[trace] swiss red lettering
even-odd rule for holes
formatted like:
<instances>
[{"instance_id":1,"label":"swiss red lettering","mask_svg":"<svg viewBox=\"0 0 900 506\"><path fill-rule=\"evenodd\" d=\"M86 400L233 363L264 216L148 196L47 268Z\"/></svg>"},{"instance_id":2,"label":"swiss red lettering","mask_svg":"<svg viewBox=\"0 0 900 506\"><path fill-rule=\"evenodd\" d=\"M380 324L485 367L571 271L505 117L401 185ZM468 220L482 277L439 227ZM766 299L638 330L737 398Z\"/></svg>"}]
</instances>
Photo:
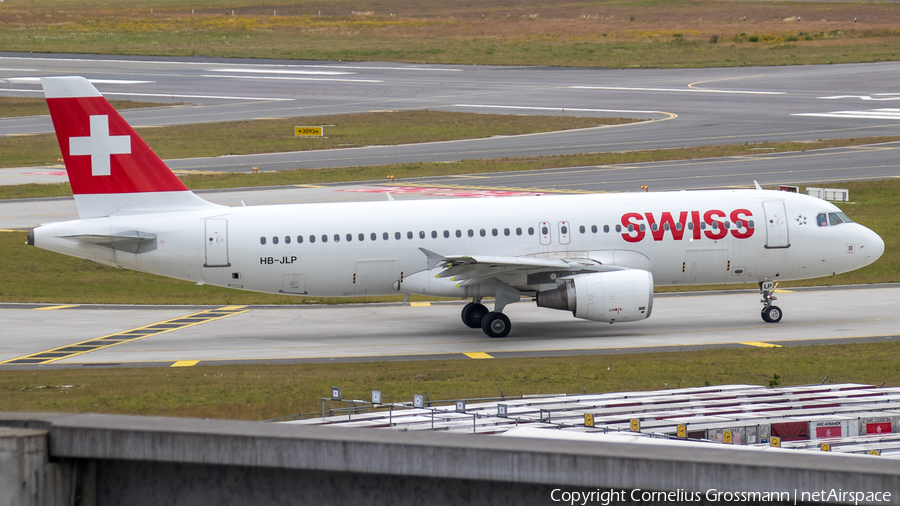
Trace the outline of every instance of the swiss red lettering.
<instances>
[{"instance_id":1,"label":"swiss red lettering","mask_svg":"<svg viewBox=\"0 0 900 506\"><path fill-rule=\"evenodd\" d=\"M691 211L691 215L693 226L693 240L701 240L701 230L700 211Z\"/></svg>"},{"instance_id":2,"label":"swiss red lettering","mask_svg":"<svg viewBox=\"0 0 900 506\"><path fill-rule=\"evenodd\" d=\"M737 209L731 212L730 218L735 227L731 232L734 237L739 239L743 239L751 237L755 230L749 226L749 222L752 217L752 213L746 209ZM738 222L741 222L741 227L736 226ZM744 232L739 231L743 228Z\"/></svg>"},{"instance_id":3,"label":"swiss red lettering","mask_svg":"<svg viewBox=\"0 0 900 506\"><path fill-rule=\"evenodd\" d=\"M720 210L708 210L704 215L704 222L711 228L705 231L705 235L710 239L717 240L724 238L728 234L728 230L724 229L724 222L716 218L725 218L726 214Z\"/></svg>"},{"instance_id":4,"label":"swiss red lettering","mask_svg":"<svg viewBox=\"0 0 900 506\"><path fill-rule=\"evenodd\" d=\"M639 213L627 213L622 216L621 223L626 230L622 232L622 236L627 242L631 242L633 243L641 241L645 236L645 232L640 230L640 224L639 222L643 220L643 216ZM633 231L628 231L628 225L632 225Z\"/></svg>"},{"instance_id":5,"label":"swiss red lettering","mask_svg":"<svg viewBox=\"0 0 900 506\"><path fill-rule=\"evenodd\" d=\"M681 212L677 224L673 218L671 213L667 212L663 212L660 219L658 226L654 227L656 223L652 213L646 213L646 218L651 230L651 233L655 241L662 241L665 235L667 225L675 240L682 240L687 220L688 212Z\"/></svg>"}]
</instances>

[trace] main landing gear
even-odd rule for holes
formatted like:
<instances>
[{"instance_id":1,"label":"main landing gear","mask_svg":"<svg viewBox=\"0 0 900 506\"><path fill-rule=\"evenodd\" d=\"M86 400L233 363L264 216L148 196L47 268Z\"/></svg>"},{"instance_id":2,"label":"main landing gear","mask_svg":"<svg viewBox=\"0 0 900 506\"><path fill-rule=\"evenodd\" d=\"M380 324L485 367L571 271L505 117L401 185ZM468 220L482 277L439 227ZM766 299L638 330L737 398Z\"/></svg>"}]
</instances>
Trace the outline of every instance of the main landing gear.
<instances>
[{"instance_id":1,"label":"main landing gear","mask_svg":"<svg viewBox=\"0 0 900 506\"><path fill-rule=\"evenodd\" d=\"M511 324L509 318L501 312L489 312L487 308L481 304L481 298L475 298L474 302L466 304L463 308L461 313L461 317L464 324L471 328L481 328L486 335L492 338L499 338L506 337L509 333L511 329Z\"/></svg>"},{"instance_id":2,"label":"main landing gear","mask_svg":"<svg viewBox=\"0 0 900 506\"><path fill-rule=\"evenodd\" d=\"M761 312L761 316L764 321L770 323L777 323L782 319L783 313L781 309L777 306L773 305L773 301L778 299L774 296L774 292L777 287L777 282L768 281L764 281L760 283L760 291L762 295L761 303L762 302L764 306Z\"/></svg>"}]
</instances>

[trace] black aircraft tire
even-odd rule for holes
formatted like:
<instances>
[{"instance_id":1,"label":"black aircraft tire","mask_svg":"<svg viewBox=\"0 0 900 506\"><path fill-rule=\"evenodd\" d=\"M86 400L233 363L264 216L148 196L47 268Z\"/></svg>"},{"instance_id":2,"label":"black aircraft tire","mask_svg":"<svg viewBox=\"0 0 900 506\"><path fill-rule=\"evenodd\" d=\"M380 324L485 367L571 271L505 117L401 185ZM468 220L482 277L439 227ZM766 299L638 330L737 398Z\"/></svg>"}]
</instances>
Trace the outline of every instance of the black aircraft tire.
<instances>
[{"instance_id":1,"label":"black aircraft tire","mask_svg":"<svg viewBox=\"0 0 900 506\"><path fill-rule=\"evenodd\" d=\"M489 312L487 308L482 304L468 303L463 309L461 313L461 317L464 324L471 328L482 328L482 323L483 319Z\"/></svg>"},{"instance_id":2,"label":"black aircraft tire","mask_svg":"<svg viewBox=\"0 0 900 506\"><path fill-rule=\"evenodd\" d=\"M492 338L502 338L507 336L511 329L511 324L509 319L505 314L496 312L490 312L482 319L482 328L485 334Z\"/></svg>"}]
</instances>

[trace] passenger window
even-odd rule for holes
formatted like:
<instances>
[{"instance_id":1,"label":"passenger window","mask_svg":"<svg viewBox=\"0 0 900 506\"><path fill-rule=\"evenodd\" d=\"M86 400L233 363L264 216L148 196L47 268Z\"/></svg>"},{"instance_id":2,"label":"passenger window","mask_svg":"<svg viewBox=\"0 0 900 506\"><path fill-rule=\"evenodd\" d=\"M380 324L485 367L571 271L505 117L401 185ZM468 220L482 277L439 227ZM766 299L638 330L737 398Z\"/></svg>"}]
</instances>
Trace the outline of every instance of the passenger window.
<instances>
[{"instance_id":1,"label":"passenger window","mask_svg":"<svg viewBox=\"0 0 900 506\"><path fill-rule=\"evenodd\" d=\"M407 234L407 238L411 240L412 238L413 240L414 235L412 231L408 231Z\"/></svg>"},{"instance_id":2,"label":"passenger window","mask_svg":"<svg viewBox=\"0 0 900 506\"><path fill-rule=\"evenodd\" d=\"M310 235L309 238L309 242L311 243L315 243L316 241L316 237L314 235Z\"/></svg>"},{"instance_id":3,"label":"passenger window","mask_svg":"<svg viewBox=\"0 0 900 506\"><path fill-rule=\"evenodd\" d=\"M468 237L474 237L474 231L471 229L469 229L468 232Z\"/></svg>"},{"instance_id":4,"label":"passenger window","mask_svg":"<svg viewBox=\"0 0 900 506\"><path fill-rule=\"evenodd\" d=\"M618 225L618 223L615 227L616 232L619 233L620 233L622 229L621 225Z\"/></svg>"},{"instance_id":5,"label":"passenger window","mask_svg":"<svg viewBox=\"0 0 900 506\"><path fill-rule=\"evenodd\" d=\"M634 226L633 224L629 224L627 228L629 232L633 232L634 230Z\"/></svg>"},{"instance_id":6,"label":"passenger window","mask_svg":"<svg viewBox=\"0 0 900 506\"><path fill-rule=\"evenodd\" d=\"M449 238L450 235L449 230L445 230L443 233L443 237L445 238Z\"/></svg>"},{"instance_id":7,"label":"passenger window","mask_svg":"<svg viewBox=\"0 0 900 506\"><path fill-rule=\"evenodd\" d=\"M480 229L480 235L481 237L485 237L486 236L486 232L485 229Z\"/></svg>"},{"instance_id":8,"label":"passenger window","mask_svg":"<svg viewBox=\"0 0 900 506\"><path fill-rule=\"evenodd\" d=\"M290 244L291 240L290 236L285 236L284 240L286 244Z\"/></svg>"},{"instance_id":9,"label":"passenger window","mask_svg":"<svg viewBox=\"0 0 900 506\"><path fill-rule=\"evenodd\" d=\"M327 242L328 238L329 237L325 234L323 234L321 238L323 243Z\"/></svg>"},{"instance_id":10,"label":"passenger window","mask_svg":"<svg viewBox=\"0 0 900 506\"><path fill-rule=\"evenodd\" d=\"M640 231L642 231L642 232L646 230L646 228L645 224L640 224Z\"/></svg>"},{"instance_id":11,"label":"passenger window","mask_svg":"<svg viewBox=\"0 0 900 506\"><path fill-rule=\"evenodd\" d=\"M743 222L740 220L738 220L735 224L736 228L740 228L743 227Z\"/></svg>"},{"instance_id":12,"label":"passenger window","mask_svg":"<svg viewBox=\"0 0 900 506\"><path fill-rule=\"evenodd\" d=\"M334 234L334 242L339 242L340 240L340 235L338 234Z\"/></svg>"},{"instance_id":13,"label":"passenger window","mask_svg":"<svg viewBox=\"0 0 900 506\"><path fill-rule=\"evenodd\" d=\"M516 234L517 236L521 236L522 234L522 229L517 227L516 230Z\"/></svg>"},{"instance_id":14,"label":"passenger window","mask_svg":"<svg viewBox=\"0 0 900 506\"><path fill-rule=\"evenodd\" d=\"M505 236L509 236L510 234L510 229L508 228L504 228L504 234Z\"/></svg>"},{"instance_id":15,"label":"passenger window","mask_svg":"<svg viewBox=\"0 0 900 506\"><path fill-rule=\"evenodd\" d=\"M725 224L724 225L725 229L730 229L730 223L731 222L727 221L723 223Z\"/></svg>"},{"instance_id":16,"label":"passenger window","mask_svg":"<svg viewBox=\"0 0 900 506\"><path fill-rule=\"evenodd\" d=\"M717 231L719 228L719 222L714 221L712 224L712 228Z\"/></svg>"},{"instance_id":17,"label":"passenger window","mask_svg":"<svg viewBox=\"0 0 900 506\"><path fill-rule=\"evenodd\" d=\"M706 228L706 224L705 222L701 222L700 227L701 230L705 230Z\"/></svg>"},{"instance_id":18,"label":"passenger window","mask_svg":"<svg viewBox=\"0 0 900 506\"><path fill-rule=\"evenodd\" d=\"M395 236L395 240L400 240L401 238L401 234L398 230L394 235Z\"/></svg>"},{"instance_id":19,"label":"passenger window","mask_svg":"<svg viewBox=\"0 0 900 506\"><path fill-rule=\"evenodd\" d=\"M266 243L266 239L265 237L261 237L260 239L260 243L261 245L265 245Z\"/></svg>"},{"instance_id":20,"label":"passenger window","mask_svg":"<svg viewBox=\"0 0 900 506\"><path fill-rule=\"evenodd\" d=\"M528 230L528 234L530 235L534 235L534 229L533 227L529 227Z\"/></svg>"},{"instance_id":21,"label":"passenger window","mask_svg":"<svg viewBox=\"0 0 900 506\"><path fill-rule=\"evenodd\" d=\"M434 229L431 233L431 237L434 239L438 237L437 231L434 231Z\"/></svg>"},{"instance_id":22,"label":"passenger window","mask_svg":"<svg viewBox=\"0 0 900 506\"><path fill-rule=\"evenodd\" d=\"M377 234L375 233L370 233L370 239L373 241L377 240Z\"/></svg>"},{"instance_id":23,"label":"passenger window","mask_svg":"<svg viewBox=\"0 0 900 506\"><path fill-rule=\"evenodd\" d=\"M347 242L351 242L352 240L352 234L348 233L346 235L346 240Z\"/></svg>"},{"instance_id":24,"label":"passenger window","mask_svg":"<svg viewBox=\"0 0 900 506\"><path fill-rule=\"evenodd\" d=\"M568 228L566 226L562 226L564 227L561 227L561 233L565 235L566 234L568 234Z\"/></svg>"},{"instance_id":25,"label":"passenger window","mask_svg":"<svg viewBox=\"0 0 900 506\"><path fill-rule=\"evenodd\" d=\"M303 237L302 235L298 235L297 238L297 243L302 244L303 242Z\"/></svg>"},{"instance_id":26,"label":"passenger window","mask_svg":"<svg viewBox=\"0 0 900 506\"><path fill-rule=\"evenodd\" d=\"M604 225L603 228L604 233L609 233L610 229L608 225ZM596 231L594 226L594 228L592 228L592 231Z\"/></svg>"},{"instance_id":27,"label":"passenger window","mask_svg":"<svg viewBox=\"0 0 900 506\"><path fill-rule=\"evenodd\" d=\"M694 229L694 225L693 222L689 222L688 225L688 230L692 230Z\"/></svg>"},{"instance_id":28,"label":"passenger window","mask_svg":"<svg viewBox=\"0 0 900 506\"><path fill-rule=\"evenodd\" d=\"M498 237L498 231L495 227L493 230L492 228L492 235L496 237L497 235Z\"/></svg>"},{"instance_id":29,"label":"passenger window","mask_svg":"<svg viewBox=\"0 0 900 506\"><path fill-rule=\"evenodd\" d=\"M670 229L670 225L669 223L665 223L663 227L665 231L669 231Z\"/></svg>"},{"instance_id":30,"label":"passenger window","mask_svg":"<svg viewBox=\"0 0 900 506\"><path fill-rule=\"evenodd\" d=\"M583 234L587 231L586 230L585 226L581 225L583 226L579 226L579 232Z\"/></svg>"},{"instance_id":31,"label":"passenger window","mask_svg":"<svg viewBox=\"0 0 900 506\"><path fill-rule=\"evenodd\" d=\"M273 236L272 240L273 244L278 244L279 240L277 236Z\"/></svg>"},{"instance_id":32,"label":"passenger window","mask_svg":"<svg viewBox=\"0 0 900 506\"><path fill-rule=\"evenodd\" d=\"M461 230L456 230L456 232L455 234L457 238L460 238L462 235Z\"/></svg>"},{"instance_id":33,"label":"passenger window","mask_svg":"<svg viewBox=\"0 0 900 506\"><path fill-rule=\"evenodd\" d=\"M658 229L658 225L655 223L651 225L651 230L653 231L657 231Z\"/></svg>"},{"instance_id":34,"label":"passenger window","mask_svg":"<svg viewBox=\"0 0 900 506\"><path fill-rule=\"evenodd\" d=\"M424 231L420 231L419 233L419 237L420 239L424 239L425 237L425 233Z\"/></svg>"},{"instance_id":35,"label":"passenger window","mask_svg":"<svg viewBox=\"0 0 900 506\"><path fill-rule=\"evenodd\" d=\"M542 226L541 232L543 235L547 235L549 232L548 227L544 226L543 228Z\"/></svg>"},{"instance_id":36,"label":"passenger window","mask_svg":"<svg viewBox=\"0 0 900 506\"><path fill-rule=\"evenodd\" d=\"M363 233L359 233L358 236L358 240L360 241L364 241L365 239L365 234Z\"/></svg>"},{"instance_id":37,"label":"passenger window","mask_svg":"<svg viewBox=\"0 0 900 506\"><path fill-rule=\"evenodd\" d=\"M383 240L388 240L389 238L389 234L386 232L384 232L383 235Z\"/></svg>"}]
</instances>

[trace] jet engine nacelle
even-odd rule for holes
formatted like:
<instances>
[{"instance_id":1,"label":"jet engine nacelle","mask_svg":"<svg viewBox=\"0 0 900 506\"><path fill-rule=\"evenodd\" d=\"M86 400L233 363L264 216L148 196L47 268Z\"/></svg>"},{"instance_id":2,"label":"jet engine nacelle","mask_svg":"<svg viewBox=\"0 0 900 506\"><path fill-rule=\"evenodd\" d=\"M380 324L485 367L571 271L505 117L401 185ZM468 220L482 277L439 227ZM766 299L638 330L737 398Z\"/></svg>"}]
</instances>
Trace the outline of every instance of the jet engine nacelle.
<instances>
[{"instance_id":1,"label":"jet engine nacelle","mask_svg":"<svg viewBox=\"0 0 900 506\"><path fill-rule=\"evenodd\" d=\"M577 275L568 280L558 289L537 293L537 306L572 311L575 317L589 320L607 322L637 321L648 318L652 312L653 290L653 281L652 274L644 270L631 269L626 270Z\"/></svg>"}]
</instances>

